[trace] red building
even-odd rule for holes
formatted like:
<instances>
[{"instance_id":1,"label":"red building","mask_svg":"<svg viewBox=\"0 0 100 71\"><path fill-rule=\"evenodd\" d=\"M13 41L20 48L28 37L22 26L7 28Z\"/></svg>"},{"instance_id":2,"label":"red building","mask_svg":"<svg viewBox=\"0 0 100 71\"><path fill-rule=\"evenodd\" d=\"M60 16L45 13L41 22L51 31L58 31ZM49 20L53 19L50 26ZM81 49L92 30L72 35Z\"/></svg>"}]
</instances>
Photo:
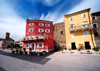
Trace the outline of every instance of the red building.
<instances>
[{"instance_id":1,"label":"red building","mask_svg":"<svg viewBox=\"0 0 100 71\"><path fill-rule=\"evenodd\" d=\"M26 29L25 38L23 38L23 48L27 48L26 49L28 52L30 46L32 48L32 52L33 51L37 52L41 50L41 51L45 51L44 50L48 52L53 50L54 49L54 45L53 32L53 22L52 21L38 20L34 19L36 20L31 20L27 19L26 22Z\"/></svg>"}]
</instances>

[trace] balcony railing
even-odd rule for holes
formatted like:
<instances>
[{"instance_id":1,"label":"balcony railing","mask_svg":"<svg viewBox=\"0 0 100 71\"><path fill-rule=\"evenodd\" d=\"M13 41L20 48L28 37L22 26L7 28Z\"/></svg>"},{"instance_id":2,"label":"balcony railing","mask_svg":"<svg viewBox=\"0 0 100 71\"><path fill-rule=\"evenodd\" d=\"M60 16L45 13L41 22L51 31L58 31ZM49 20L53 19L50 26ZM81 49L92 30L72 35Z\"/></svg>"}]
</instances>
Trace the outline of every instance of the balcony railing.
<instances>
[{"instance_id":1,"label":"balcony railing","mask_svg":"<svg viewBox=\"0 0 100 71\"><path fill-rule=\"evenodd\" d=\"M92 27L92 25L90 24L84 24L86 25L82 25L71 27L69 27L69 32L81 30L83 31L85 29L91 29Z\"/></svg>"},{"instance_id":2,"label":"balcony railing","mask_svg":"<svg viewBox=\"0 0 100 71\"><path fill-rule=\"evenodd\" d=\"M32 36L31 38L27 38L26 40L25 36L22 40L23 41L34 41L41 40L45 40L46 38L46 36L41 36L37 35L39 36Z\"/></svg>"}]
</instances>

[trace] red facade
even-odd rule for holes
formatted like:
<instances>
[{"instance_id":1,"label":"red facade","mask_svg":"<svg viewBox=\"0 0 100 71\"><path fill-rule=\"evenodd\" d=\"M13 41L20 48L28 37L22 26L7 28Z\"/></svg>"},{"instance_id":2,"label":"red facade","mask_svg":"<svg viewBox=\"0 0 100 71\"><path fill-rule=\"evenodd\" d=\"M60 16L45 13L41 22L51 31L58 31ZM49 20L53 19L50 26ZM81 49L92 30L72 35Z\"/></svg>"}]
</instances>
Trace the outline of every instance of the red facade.
<instances>
[{"instance_id":1,"label":"red facade","mask_svg":"<svg viewBox=\"0 0 100 71\"><path fill-rule=\"evenodd\" d=\"M54 49L54 45L53 32L53 25L52 21L38 20L31 20L27 19L26 24L26 30L25 37L23 43L23 48L26 48L28 52L30 46L33 50L31 51L39 51L41 47L41 51L45 51L44 50L48 52Z\"/></svg>"}]
</instances>

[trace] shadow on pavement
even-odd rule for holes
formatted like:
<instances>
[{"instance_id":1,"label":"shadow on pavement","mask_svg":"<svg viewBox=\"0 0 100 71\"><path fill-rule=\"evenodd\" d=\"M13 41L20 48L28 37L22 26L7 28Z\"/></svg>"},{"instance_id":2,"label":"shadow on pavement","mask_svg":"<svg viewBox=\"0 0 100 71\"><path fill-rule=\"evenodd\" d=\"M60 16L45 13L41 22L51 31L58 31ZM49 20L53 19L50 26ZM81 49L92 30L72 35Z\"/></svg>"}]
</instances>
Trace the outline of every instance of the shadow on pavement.
<instances>
[{"instance_id":1,"label":"shadow on pavement","mask_svg":"<svg viewBox=\"0 0 100 71\"><path fill-rule=\"evenodd\" d=\"M19 59L20 59L31 62L35 63L42 64L42 65L49 61L51 58L45 58L48 56L53 54L55 52L50 52L42 56L34 55L27 55L19 54L11 53L0 50L0 54L3 55L13 57Z\"/></svg>"}]
</instances>

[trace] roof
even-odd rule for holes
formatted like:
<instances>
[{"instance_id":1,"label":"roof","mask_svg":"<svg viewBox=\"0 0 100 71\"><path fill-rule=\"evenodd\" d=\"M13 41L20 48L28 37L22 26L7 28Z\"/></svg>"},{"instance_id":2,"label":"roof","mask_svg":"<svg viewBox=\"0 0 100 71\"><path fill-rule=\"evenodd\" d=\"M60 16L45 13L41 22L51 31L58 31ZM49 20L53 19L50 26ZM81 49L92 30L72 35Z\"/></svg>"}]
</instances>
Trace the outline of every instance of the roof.
<instances>
[{"instance_id":1,"label":"roof","mask_svg":"<svg viewBox=\"0 0 100 71\"><path fill-rule=\"evenodd\" d=\"M87 11L91 9L92 8L87 8L89 9L85 9L74 13L65 15L63 16L68 16L78 13L85 11Z\"/></svg>"},{"instance_id":2,"label":"roof","mask_svg":"<svg viewBox=\"0 0 100 71\"><path fill-rule=\"evenodd\" d=\"M26 22L47 22L54 23L51 21L44 20L32 19L34 20L27 19Z\"/></svg>"},{"instance_id":3,"label":"roof","mask_svg":"<svg viewBox=\"0 0 100 71\"><path fill-rule=\"evenodd\" d=\"M53 24L56 25L64 23L65 22L60 22L58 23Z\"/></svg>"},{"instance_id":4,"label":"roof","mask_svg":"<svg viewBox=\"0 0 100 71\"><path fill-rule=\"evenodd\" d=\"M17 43L19 43L19 41L14 42Z\"/></svg>"},{"instance_id":5,"label":"roof","mask_svg":"<svg viewBox=\"0 0 100 71\"><path fill-rule=\"evenodd\" d=\"M95 12L90 15L97 14L99 13L100 15L100 11L96 12Z\"/></svg>"},{"instance_id":6,"label":"roof","mask_svg":"<svg viewBox=\"0 0 100 71\"><path fill-rule=\"evenodd\" d=\"M0 38L0 42L2 40L6 40L4 38Z\"/></svg>"}]
</instances>

